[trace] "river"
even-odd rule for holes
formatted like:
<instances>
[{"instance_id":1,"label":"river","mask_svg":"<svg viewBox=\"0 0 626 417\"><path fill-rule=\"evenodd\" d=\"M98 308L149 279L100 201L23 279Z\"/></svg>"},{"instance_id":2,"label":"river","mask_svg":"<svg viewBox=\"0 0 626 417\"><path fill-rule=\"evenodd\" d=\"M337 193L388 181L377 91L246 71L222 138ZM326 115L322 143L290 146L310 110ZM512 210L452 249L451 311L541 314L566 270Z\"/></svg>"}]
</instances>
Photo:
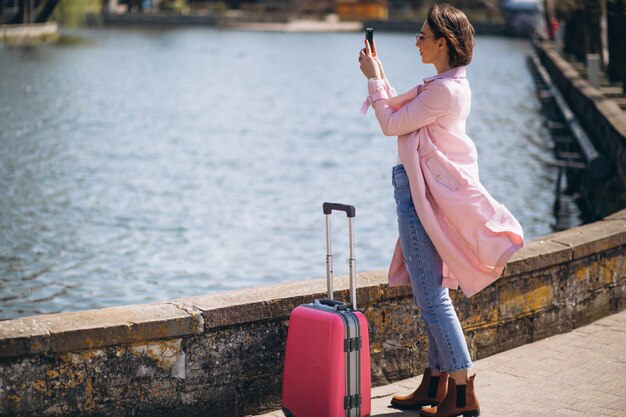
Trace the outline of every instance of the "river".
<instances>
[{"instance_id":1,"label":"river","mask_svg":"<svg viewBox=\"0 0 626 417\"><path fill-rule=\"evenodd\" d=\"M324 200L356 205L355 230L357 271L386 269L397 235L391 173L396 158L395 139L383 137L371 112L365 117L358 112L366 92L366 82L358 70L357 56L362 44L362 34L273 33L219 30L210 28L174 29L91 29L72 32L85 41L25 48L0 46L0 319L156 301L325 276ZM467 130L478 148L481 178L487 189L521 221L528 239L551 233L555 172L547 163L551 158L549 131L545 128L526 59L532 45L523 39L478 36L473 63L467 68L474 99ZM412 34L376 33L377 45L389 79L399 92L434 74L434 67L421 64ZM347 274L347 231L343 215L335 215L333 222L336 273Z\"/></svg>"}]
</instances>

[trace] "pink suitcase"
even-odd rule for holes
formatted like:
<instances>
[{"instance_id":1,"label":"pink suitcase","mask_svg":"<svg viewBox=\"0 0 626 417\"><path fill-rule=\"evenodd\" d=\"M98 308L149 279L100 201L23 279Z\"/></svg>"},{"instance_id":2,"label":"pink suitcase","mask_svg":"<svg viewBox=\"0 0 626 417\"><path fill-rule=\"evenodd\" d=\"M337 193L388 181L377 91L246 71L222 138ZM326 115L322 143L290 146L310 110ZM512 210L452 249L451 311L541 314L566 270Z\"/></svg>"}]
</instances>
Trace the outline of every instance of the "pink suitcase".
<instances>
[{"instance_id":1,"label":"pink suitcase","mask_svg":"<svg viewBox=\"0 0 626 417\"><path fill-rule=\"evenodd\" d=\"M368 326L366 317L356 309L356 279L353 238L353 219L355 215L355 207L333 203L324 203L323 208L326 219L328 300L318 300L295 307L290 316L286 348L282 395L282 410L287 417L362 417L369 416L371 412L371 383ZM333 285L332 254L330 242L330 215L333 210L345 211L348 217L350 240L350 304L333 300Z\"/></svg>"}]
</instances>

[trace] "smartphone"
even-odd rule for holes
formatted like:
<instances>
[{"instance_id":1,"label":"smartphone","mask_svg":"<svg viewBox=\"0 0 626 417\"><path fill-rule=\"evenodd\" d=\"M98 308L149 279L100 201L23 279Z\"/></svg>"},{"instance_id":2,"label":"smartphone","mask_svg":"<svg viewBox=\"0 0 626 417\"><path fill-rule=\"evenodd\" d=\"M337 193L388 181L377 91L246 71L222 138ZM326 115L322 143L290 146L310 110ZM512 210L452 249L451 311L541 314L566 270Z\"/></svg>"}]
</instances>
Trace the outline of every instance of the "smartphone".
<instances>
[{"instance_id":1,"label":"smartphone","mask_svg":"<svg viewBox=\"0 0 626 417\"><path fill-rule=\"evenodd\" d=\"M374 32L372 28L366 28L365 31L365 38L368 42L371 48L373 48L373 40Z\"/></svg>"},{"instance_id":2,"label":"smartphone","mask_svg":"<svg viewBox=\"0 0 626 417\"><path fill-rule=\"evenodd\" d=\"M376 50L374 45L373 42L374 31L373 28L366 28L365 31L365 38L368 42L369 44L373 55L376 56Z\"/></svg>"}]
</instances>

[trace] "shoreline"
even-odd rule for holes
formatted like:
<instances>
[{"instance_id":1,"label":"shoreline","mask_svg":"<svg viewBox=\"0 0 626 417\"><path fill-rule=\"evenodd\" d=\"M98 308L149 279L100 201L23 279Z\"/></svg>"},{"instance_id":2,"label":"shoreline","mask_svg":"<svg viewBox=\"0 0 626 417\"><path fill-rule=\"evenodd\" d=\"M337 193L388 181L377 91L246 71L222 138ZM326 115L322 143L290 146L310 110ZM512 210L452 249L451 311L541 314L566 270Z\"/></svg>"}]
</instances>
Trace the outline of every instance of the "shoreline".
<instances>
[{"instance_id":1,"label":"shoreline","mask_svg":"<svg viewBox=\"0 0 626 417\"><path fill-rule=\"evenodd\" d=\"M179 26L208 26L226 29L279 32L329 32L360 32L366 27L372 27L381 32L415 32L421 26L421 21L392 19L384 20L343 21L333 18L320 19L306 18L299 19L287 16L275 15L255 15L228 13L220 14L172 14L168 13L150 14L133 13L123 14L116 14L106 13L101 15L101 23L105 26L151 26L156 27ZM511 34L503 23L479 22L472 23L478 35L490 35L528 37Z\"/></svg>"},{"instance_id":2,"label":"shoreline","mask_svg":"<svg viewBox=\"0 0 626 417\"><path fill-rule=\"evenodd\" d=\"M277 32L356 32L363 30L363 22L344 22L333 19L296 19L278 16L250 16L234 14L211 15L205 14L190 14L186 15L174 14L102 14L102 23L105 27L126 26L162 27L175 26L204 26L225 29Z\"/></svg>"}]
</instances>

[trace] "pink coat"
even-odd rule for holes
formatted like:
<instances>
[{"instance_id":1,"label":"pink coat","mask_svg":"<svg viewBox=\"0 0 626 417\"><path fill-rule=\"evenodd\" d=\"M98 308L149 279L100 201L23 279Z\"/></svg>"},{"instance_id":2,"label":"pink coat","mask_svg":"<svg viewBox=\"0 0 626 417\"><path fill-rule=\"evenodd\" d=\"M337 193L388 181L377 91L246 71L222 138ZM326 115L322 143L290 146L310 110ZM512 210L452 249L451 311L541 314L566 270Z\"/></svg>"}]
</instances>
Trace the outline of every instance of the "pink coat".
<instances>
[{"instance_id":1,"label":"pink coat","mask_svg":"<svg viewBox=\"0 0 626 417\"><path fill-rule=\"evenodd\" d=\"M466 121L471 107L471 94L464 67L458 67L424 80L422 84L397 97L387 81L369 81L369 99L385 136L397 136L399 158L408 174L412 197L418 216L444 263L442 286L453 289L461 288L467 297L472 296L496 280L501 274L508 260L524 244L522 227L510 212L493 198L479 181L476 147L465 132ZM395 286L410 283L400 244L398 240L389 270L389 286Z\"/></svg>"}]
</instances>

